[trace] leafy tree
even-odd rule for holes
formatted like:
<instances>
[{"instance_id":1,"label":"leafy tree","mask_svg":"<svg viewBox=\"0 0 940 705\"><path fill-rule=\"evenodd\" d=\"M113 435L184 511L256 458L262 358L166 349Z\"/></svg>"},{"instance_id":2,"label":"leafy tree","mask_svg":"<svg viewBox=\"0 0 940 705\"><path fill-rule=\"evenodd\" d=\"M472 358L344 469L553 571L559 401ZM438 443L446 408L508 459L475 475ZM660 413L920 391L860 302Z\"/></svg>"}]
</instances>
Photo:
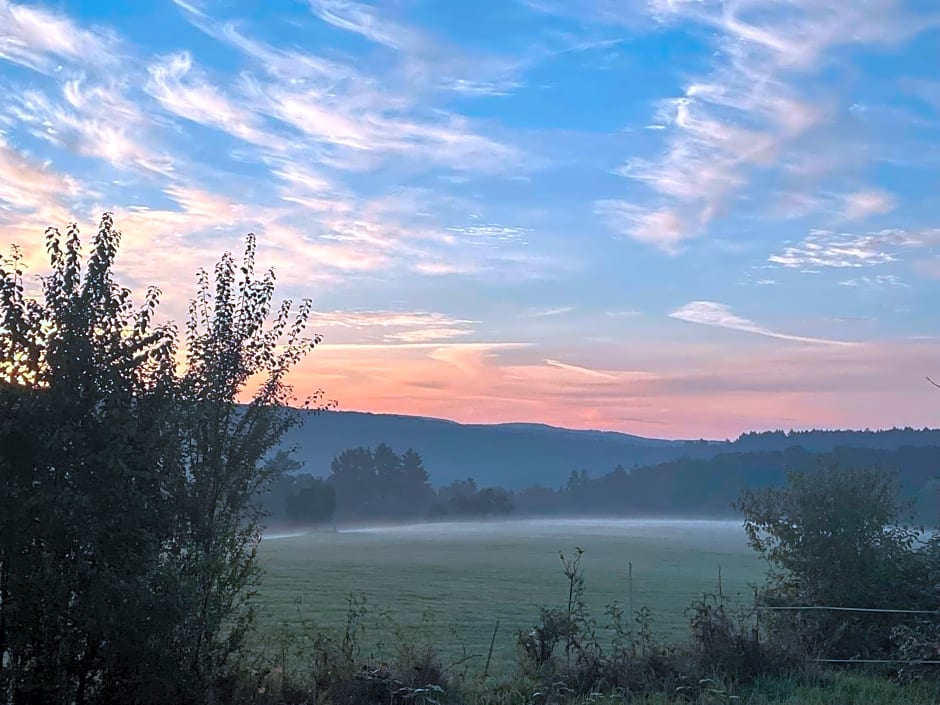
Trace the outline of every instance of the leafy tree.
<instances>
[{"instance_id":1,"label":"leafy tree","mask_svg":"<svg viewBox=\"0 0 940 705\"><path fill-rule=\"evenodd\" d=\"M129 291L113 282L112 267L121 237L106 214L94 239L84 267L78 230L73 224L64 237L54 228L45 233L52 273L43 279L41 299L27 297L19 251L0 262L0 572L0 690L17 702L82 702L105 699L133 701L141 699L140 681L159 679L169 625L178 621L169 596L173 575L160 557L169 540L173 509L166 490L179 478L167 425L172 410L174 331L152 323L160 292L150 289L142 309L133 309Z\"/></svg>"},{"instance_id":2,"label":"leafy tree","mask_svg":"<svg viewBox=\"0 0 940 705\"><path fill-rule=\"evenodd\" d=\"M290 452L282 449L278 451L272 461L275 466L277 476L258 497L258 502L265 515L266 522L269 524L283 521L286 501L287 497L295 492L302 486L299 482L301 478L313 478L310 474L297 475L297 471L302 468L303 464L294 458Z\"/></svg>"},{"instance_id":3,"label":"leafy tree","mask_svg":"<svg viewBox=\"0 0 940 705\"><path fill-rule=\"evenodd\" d=\"M360 448L346 450L333 460L329 482L336 488L338 509L343 513L352 516L376 518L395 518L426 515L435 497L420 455L411 448L399 456L389 445L382 443L374 449Z\"/></svg>"},{"instance_id":4,"label":"leafy tree","mask_svg":"<svg viewBox=\"0 0 940 705\"><path fill-rule=\"evenodd\" d=\"M924 590L926 553L914 550L918 532L900 520L905 507L899 499L899 488L895 475L872 469L846 469L823 467L813 473L791 472L786 487L746 490L739 501L750 546L768 560L770 567L764 598L769 602L783 605L914 609L933 600L932 590ZM886 648L892 623L872 614L859 618L826 611L797 616L798 625L786 614L780 618L798 630L801 639L816 648L829 649L834 657L868 654Z\"/></svg>"},{"instance_id":5,"label":"leafy tree","mask_svg":"<svg viewBox=\"0 0 940 705\"><path fill-rule=\"evenodd\" d=\"M284 375L319 339L302 337L310 303L292 317L290 302L282 305L269 326L274 274L254 277L254 238L250 236L240 269L227 253L216 268L214 291L206 274L200 272L198 295L191 305L183 370L177 371L176 329L153 323L160 292L149 289L142 309L133 309L129 290L116 284L112 272L121 237L106 213L83 266L78 229L72 224L64 237L54 228L45 235L52 273L44 278L40 299L27 296L20 252L0 260L0 690L8 701L38 703L205 702L212 690L219 698L251 619L248 598L258 574L255 552L261 529L255 498L283 464L270 457L282 434L298 418L284 407L292 398Z\"/></svg>"},{"instance_id":6,"label":"leafy tree","mask_svg":"<svg viewBox=\"0 0 940 705\"><path fill-rule=\"evenodd\" d=\"M285 504L285 511L288 522L295 525L311 525L316 526L332 517L336 509L336 493L333 487L320 478L312 478L312 482L308 485L299 489L294 493L286 497Z\"/></svg>"},{"instance_id":7,"label":"leafy tree","mask_svg":"<svg viewBox=\"0 0 940 705\"><path fill-rule=\"evenodd\" d=\"M332 461L329 482L335 489L339 511L355 514L362 514L376 511L377 505L376 499L382 495L378 485L373 452L367 448L355 448L344 451Z\"/></svg>"},{"instance_id":8,"label":"leafy tree","mask_svg":"<svg viewBox=\"0 0 940 705\"><path fill-rule=\"evenodd\" d=\"M430 483L430 477L424 466L423 457L413 449L409 448L402 454L400 469L401 474L400 487L406 501L421 513L425 513L435 499L435 493Z\"/></svg>"},{"instance_id":9,"label":"leafy tree","mask_svg":"<svg viewBox=\"0 0 940 705\"><path fill-rule=\"evenodd\" d=\"M256 554L261 535L263 513L255 498L270 484L284 464L275 451L283 434L300 419L288 405L296 399L284 376L321 340L303 335L312 306L305 299L293 315L290 300L282 302L269 324L276 277L271 269L258 278L255 274L255 238L249 234L240 267L227 252L215 267L214 284L205 270L197 273L198 292L190 304L186 336L185 367L176 386L176 432L179 446L180 482L176 488L179 539L171 553L192 594L199 596L195 610L187 610L188 619L180 646L192 674L203 687L215 686L242 645L253 616L249 601L259 576ZM303 403L307 408L323 399L319 391Z\"/></svg>"},{"instance_id":10,"label":"leafy tree","mask_svg":"<svg viewBox=\"0 0 940 705\"><path fill-rule=\"evenodd\" d=\"M391 447L384 443L380 443L372 452L373 472L380 485L383 489L389 489L395 485L400 475L402 460Z\"/></svg>"},{"instance_id":11,"label":"leafy tree","mask_svg":"<svg viewBox=\"0 0 940 705\"><path fill-rule=\"evenodd\" d=\"M474 479L470 478L465 481L457 481L439 490L439 496L445 506L438 508L438 514L447 514L469 516L507 515L513 508L510 493L502 488L478 488Z\"/></svg>"}]
</instances>

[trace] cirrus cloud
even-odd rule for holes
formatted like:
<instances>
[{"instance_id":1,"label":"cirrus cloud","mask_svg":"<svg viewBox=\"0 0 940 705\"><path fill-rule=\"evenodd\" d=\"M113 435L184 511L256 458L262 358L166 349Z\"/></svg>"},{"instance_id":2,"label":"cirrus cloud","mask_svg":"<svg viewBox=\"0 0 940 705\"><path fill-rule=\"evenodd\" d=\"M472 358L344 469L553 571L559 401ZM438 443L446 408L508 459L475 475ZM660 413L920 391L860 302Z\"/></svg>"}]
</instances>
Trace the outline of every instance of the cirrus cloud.
<instances>
[{"instance_id":1,"label":"cirrus cloud","mask_svg":"<svg viewBox=\"0 0 940 705\"><path fill-rule=\"evenodd\" d=\"M693 301L670 313L668 317L692 323L744 332L788 341L813 344L839 346L854 346L858 344L853 342L802 336L776 331L734 314L727 305L709 301Z\"/></svg>"}]
</instances>

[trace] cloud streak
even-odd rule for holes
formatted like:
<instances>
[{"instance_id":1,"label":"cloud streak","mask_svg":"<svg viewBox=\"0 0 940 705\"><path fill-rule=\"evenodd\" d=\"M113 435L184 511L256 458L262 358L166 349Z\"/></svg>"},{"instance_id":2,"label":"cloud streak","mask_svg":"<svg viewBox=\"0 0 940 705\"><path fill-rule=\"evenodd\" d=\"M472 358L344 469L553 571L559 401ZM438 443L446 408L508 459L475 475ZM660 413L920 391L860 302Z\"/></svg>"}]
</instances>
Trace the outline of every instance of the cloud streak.
<instances>
[{"instance_id":1,"label":"cloud streak","mask_svg":"<svg viewBox=\"0 0 940 705\"><path fill-rule=\"evenodd\" d=\"M780 332L767 328L733 313L727 305L715 302L705 301L693 301L670 313L671 318L697 324L739 331L782 340L819 345L842 346L850 347L858 344L853 342L802 336Z\"/></svg>"},{"instance_id":2,"label":"cloud streak","mask_svg":"<svg viewBox=\"0 0 940 705\"><path fill-rule=\"evenodd\" d=\"M617 379L616 375L572 364L562 362L552 359L547 359L543 362L548 366L590 377L611 380Z\"/></svg>"}]
</instances>

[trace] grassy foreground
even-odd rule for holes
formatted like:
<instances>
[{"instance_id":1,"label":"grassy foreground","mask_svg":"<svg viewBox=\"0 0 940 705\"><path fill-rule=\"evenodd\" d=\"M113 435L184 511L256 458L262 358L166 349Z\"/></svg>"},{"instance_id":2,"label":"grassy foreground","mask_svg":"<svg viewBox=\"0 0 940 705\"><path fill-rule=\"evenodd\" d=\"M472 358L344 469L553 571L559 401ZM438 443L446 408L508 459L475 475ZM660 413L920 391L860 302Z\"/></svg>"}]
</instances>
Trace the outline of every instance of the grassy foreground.
<instances>
[{"instance_id":1,"label":"grassy foreground","mask_svg":"<svg viewBox=\"0 0 940 705\"><path fill-rule=\"evenodd\" d=\"M880 676L845 673L834 673L820 677L819 684L799 684L794 679L768 680L737 692L733 690L728 691L717 685L710 691L690 700L679 695L657 694L647 696L625 697L619 696L588 698L586 702L608 704L630 702L639 705L688 705L693 702L704 705L735 704L744 705L934 705L940 701L940 684L933 682L916 682L904 684L889 681ZM496 703L483 697L479 702Z\"/></svg>"},{"instance_id":2,"label":"grassy foreground","mask_svg":"<svg viewBox=\"0 0 940 705\"><path fill-rule=\"evenodd\" d=\"M425 705L768 705L937 705L940 701L940 681L935 677L902 682L886 678L883 674L868 674L861 672L821 672L814 677L789 677L764 679L745 687L738 688L711 681L692 685L686 690L679 689L674 692L637 693L593 693L581 696L566 694L562 688L555 691L546 690L524 680L510 680L458 683L441 692L418 687L405 701ZM292 689L282 690L274 684L256 700L265 705L316 702L316 698ZM403 702L396 694L390 694L388 702Z\"/></svg>"},{"instance_id":3,"label":"grassy foreground","mask_svg":"<svg viewBox=\"0 0 940 705\"><path fill-rule=\"evenodd\" d=\"M632 563L634 608L649 607L656 635L664 641L679 641L688 634L688 606L704 592L715 592L720 565L724 594L736 602L751 602L751 585L762 580L764 565L748 547L741 526L737 522L614 520L540 520L441 524L334 533L322 532L263 541L260 556L266 574L258 597L263 629L286 627L297 632L306 618L325 628L341 628L345 622L350 593L366 599L366 638L386 641L400 631L434 644L444 658L457 659L466 651L477 654L487 653L497 619L500 623L494 648L494 662L510 663L515 654L515 629L536 622L539 605L558 605L567 597L567 583L560 569L559 550L571 553L576 545L585 549L583 566L589 589L586 596L594 613L602 615L605 605L618 600L626 607L629 600L628 562Z\"/></svg>"},{"instance_id":4,"label":"grassy foreground","mask_svg":"<svg viewBox=\"0 0 940 705\"><path fill-rule=\"evenodd\" d=\"M912 678L859 666L787 676L765 676L740 685L699 675L690 680L665 680L652 688L576 694L562 680L544 679L521 663L517 630L538 623L540 605L561 606L567 597L567 582L560 569L558 550L584 547L585 597L593 614L602 615L604 604L629 601L626 561L633 563L633 606L649 606L656 643L684 643L689 637L689 604L716 590L719 564L722 568L722 591L731 603L748 604L752 585L761 581L764 566L747 547L739 524L724 522L591 520L446 524L279 537L263 542L261 555L267 573L262 592L262 631L267 636L262 663L281 665L268 672L256 701L264 704L369 701L398 705L520 705L637 703L641 705L736 704L765 705L915 705L940 704L940 675L927 669ZM324 673L335 673L337 666L348 675L343 678L317 684ZM496 621L500 622L489 667L484 666ZM326 662L310 663L312 655L332 654ZM348 603L350 592L364 596L365 602ZM353 635L347 653L343 632Z\"/></svg>"},{"instance_id":5,"label":"grassy foreground","mask_svg":"<svg viewBox=\"0 0 940 705\"><path fill-rule=\"evenodd\" d=\"M585 697L581 702L599 705L620 705L624 703L639 705L875 705L936 705L940 700L940 686L932 682L919 682L903 684L888 681L881 677L842 673L831 675L818 685L802 685L789 680L770 680L743 691L728 691L717 685L710 691L690 700L679 694L625 695ZM554 702L547 698L516 699L509 695L479 693L464 701L469 705L515 705Z\"/></svg>"},{"instance_id":6,"label":"grassy foreground","mask_svg":"<svg viewBox=\"0 0 940 705\"><path fill-rule=\"evenodd\" d=\"M742 705L934 705L940 701L940 685L936 682L917 682L902 684L890 681L880 676L845 673L835 673L820 677L819 684L799 684L794 679L767 680L747 689L736 692L717 685L710 691L690 700L681 695L658 694L632 697L614 696L587 698L584 702L613 705L627 702L639 705L687 705L694 703L705 705L737 704ZM497 701L491 700L484 696L477 702L497 705Z\"/></svg>"}]
</instances>

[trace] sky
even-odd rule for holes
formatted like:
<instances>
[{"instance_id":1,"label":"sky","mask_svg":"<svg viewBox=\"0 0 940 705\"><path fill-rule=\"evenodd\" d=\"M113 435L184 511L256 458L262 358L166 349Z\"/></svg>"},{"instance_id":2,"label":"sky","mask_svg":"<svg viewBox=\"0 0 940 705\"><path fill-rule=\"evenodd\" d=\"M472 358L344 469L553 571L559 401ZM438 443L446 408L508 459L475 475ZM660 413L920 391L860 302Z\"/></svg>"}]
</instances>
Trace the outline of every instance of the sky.
<instances>
[{"instance_id":1,"label":"sky","mask_svg":"<svg viewBox=\"0 0 940 705\"><path fill-rule=\"evenodd\" d=\"M89 238L102 212L111 210L124 239L117 266L123 281L140 293L151 283L163 289L163 313L182 319L198 271L256 232L259 264L276 268L281 296L313 299L312 329L325 339L291 378L300 396L320 388L343 409L411 414L478 423L526 421L660 437L725 438L753 429L937 426L940 394L924 377L940 375L937 299L940 285L940 5L931 0L390 0L370 4L348 0L136 0L132 3L62 0L38 4L0 1L0 247L22 246L33 277L45 271L42 232L75 220Z\"/></svg>"}]
</instances>

